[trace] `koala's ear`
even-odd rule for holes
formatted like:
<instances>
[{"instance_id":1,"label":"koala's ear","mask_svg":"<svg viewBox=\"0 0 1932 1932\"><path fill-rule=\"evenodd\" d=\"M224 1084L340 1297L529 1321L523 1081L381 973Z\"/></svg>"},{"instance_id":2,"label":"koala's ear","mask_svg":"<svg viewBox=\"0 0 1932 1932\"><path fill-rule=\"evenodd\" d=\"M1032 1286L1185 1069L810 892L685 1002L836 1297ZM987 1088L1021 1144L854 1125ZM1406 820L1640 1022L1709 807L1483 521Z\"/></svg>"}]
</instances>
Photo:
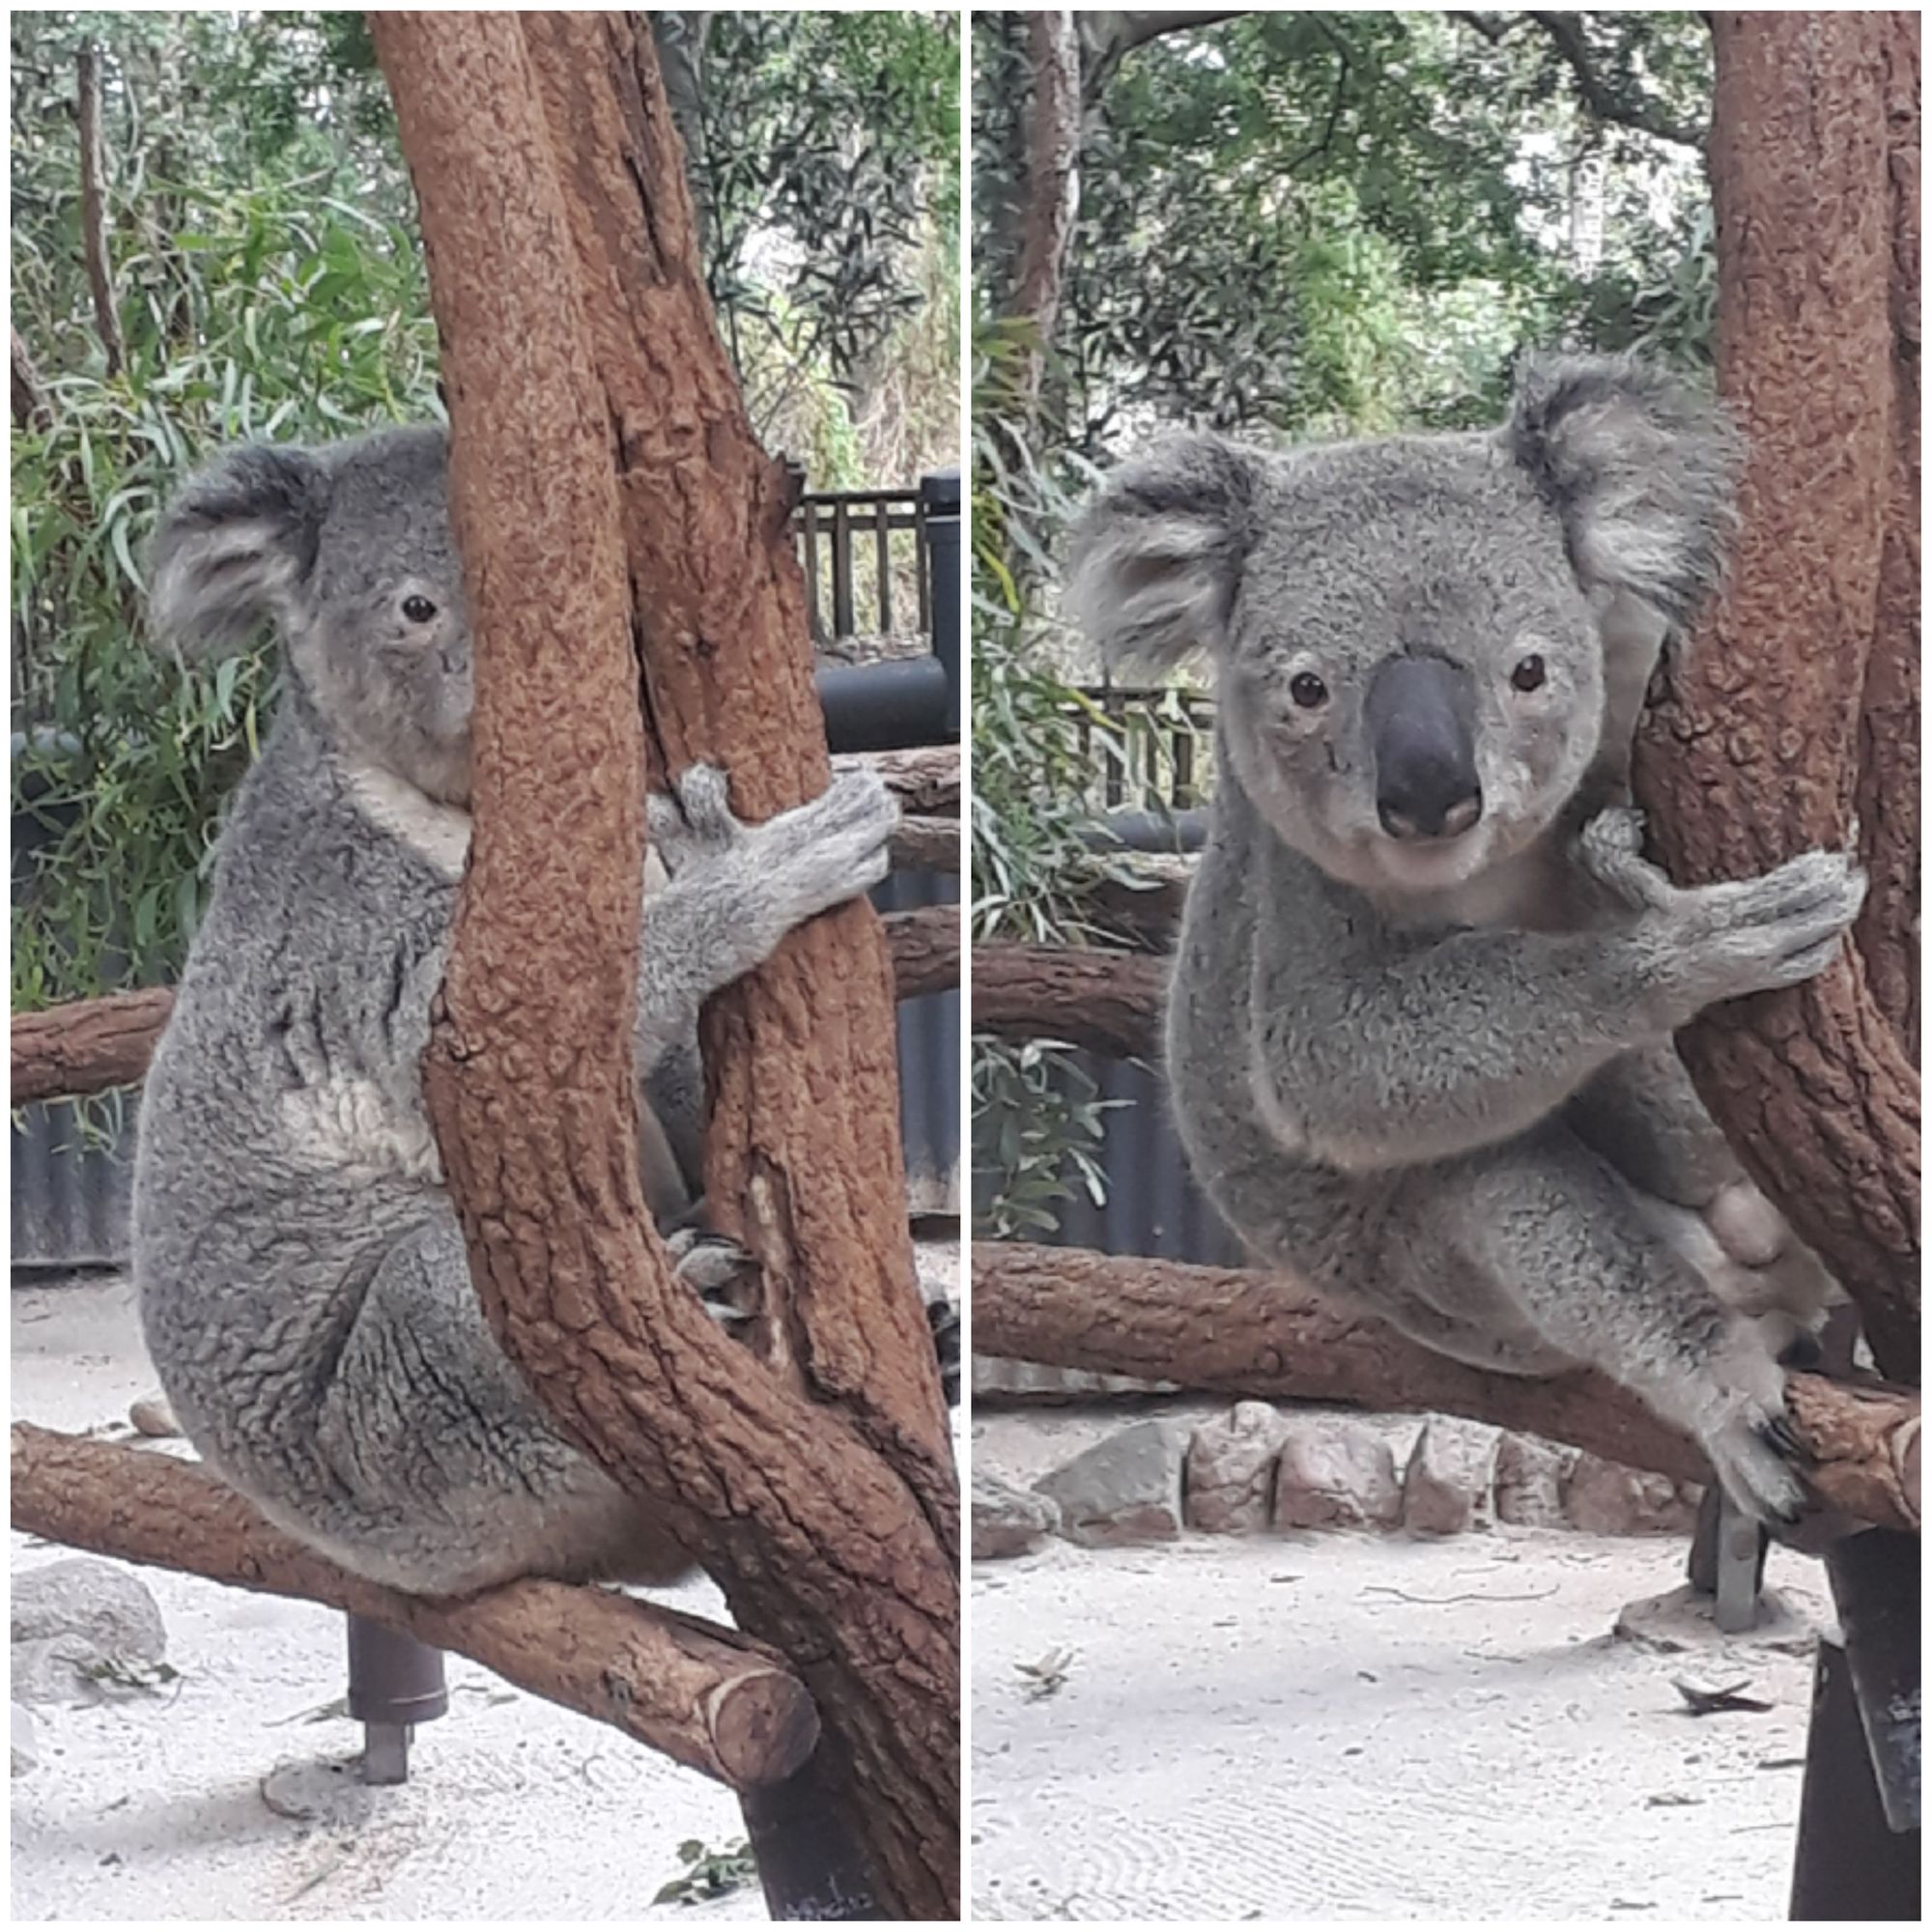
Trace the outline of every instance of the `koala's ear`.
<instances>
[{"instance_id":1,"label":"koala's ear","mask_svg":"<svg viewBox=\"0 0 1932 1932\"><path fill-rule=\"evenodd\" d=\"M1209 434L1184 434L1164 440L1110 475L1074 528L1069 550L1065 607L1110 659L1166 667L1195 649L1213 649L1222 641L1243 561L1252 542L1264 458Z\"/></svg>"},{"instance_id":2,"label":"koala's ear","mask_svg":"<svg viewBox=\"0 0 1932 1932\"><path fill-rule=\"evenodd\" d=\"M1533 359L1521 370L1502 440L1563 518L1573 567L1585 588L1634 597L1677 627L1685 623L1717 582L1736 519L1734 484L1743 441L1719 405L1664 370L1628 356L1555 356Z\"/></svg>"},{"instance_id":3,"label":"koala's ear","mask_svg":"<svg viewBox=\"0 0 1932 1932\"><path fill-rule=\"evenodd\" d=\"M228 452L191 479L165 513L149 547L149 620L158 638L184 650L209 650L244 643L266 619L281 616L314 564L320 527L327 500L329 477L321 457L293 446L251 445Z\"/></svg>"}]
</instances>

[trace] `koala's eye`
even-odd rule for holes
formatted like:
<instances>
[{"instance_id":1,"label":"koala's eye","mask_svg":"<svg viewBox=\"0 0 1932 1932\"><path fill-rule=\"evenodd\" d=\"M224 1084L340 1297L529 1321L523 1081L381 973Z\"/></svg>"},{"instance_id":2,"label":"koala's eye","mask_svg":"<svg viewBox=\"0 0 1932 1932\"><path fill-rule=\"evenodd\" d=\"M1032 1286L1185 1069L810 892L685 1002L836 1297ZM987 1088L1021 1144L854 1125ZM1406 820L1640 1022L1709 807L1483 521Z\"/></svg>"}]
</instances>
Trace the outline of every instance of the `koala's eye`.
<instances>
[{"instance_id":1,"label":"koala's eye","mask_svg":"<svg viewBox=\"0 0 1932 1932\"><path fill-rule=\"evenodd\" d=\"M437 615L437 606L429 599L419 594L413 594L404 599L401 608L403 615L412 624L427 624Z\"/></svg>"},{"instance_id":2,"label":"koala's eye","mask_svg":"<svg viewBox=\"0 0 1932 1932\"><path fill-rule=\"evenodd\" d=\"M1311 710L1318 708L1327 701L1328 691L1321 679L1310 672L1303 671L1292 679L1289 689L1293 703L1300 708Z\"/></svg>"},{"instance_id":3,"label":"koala's eye","mask_svg":"<svg viewBox=\"0 0 1932 1932\"><path fill-rule=\"evenodd\" d=\"M1541 689L1547 680L1547 668L1542 655L1530 654L1520 660L1512 670L1511 679L1514 688L1520 693L1529 694Z\"/></svg>"}]
</instances>

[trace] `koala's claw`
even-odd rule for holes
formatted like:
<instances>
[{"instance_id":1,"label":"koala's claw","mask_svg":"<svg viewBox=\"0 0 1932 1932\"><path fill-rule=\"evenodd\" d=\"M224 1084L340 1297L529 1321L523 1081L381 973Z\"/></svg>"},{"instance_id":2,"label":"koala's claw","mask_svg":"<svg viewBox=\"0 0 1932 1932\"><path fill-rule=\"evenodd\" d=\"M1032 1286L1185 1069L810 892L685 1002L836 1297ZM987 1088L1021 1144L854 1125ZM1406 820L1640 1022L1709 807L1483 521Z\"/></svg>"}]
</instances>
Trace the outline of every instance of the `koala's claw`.
<instances>
[{"instance_id":1,"label":"koala's claw","mask_svg":"<svg viewBox=\"0 0 1932 1932\"><path fill-rule=\"evenodd\" d=\"M789 888L793 923L865 893L886 876L891 865L888 843L900 819L897 802L876 773L858 769L837 773L825 793L758 829L773 848L773 871Z\"/></svg>"},{"instance_id":2,"label":"koala's claw","mask_svg":"<svg viewBox=\"0 0 1932 1932\"><path fill-rule=\"evenodd\" d=\"M666 1241L673 1260L673 1277L693 1289L713 1318L729 1333L736 1334L756 1315L755 1265L750 1251L731 1238L701 1228L689 1226L675 1230Z\"/></svg>"}]
</instances>

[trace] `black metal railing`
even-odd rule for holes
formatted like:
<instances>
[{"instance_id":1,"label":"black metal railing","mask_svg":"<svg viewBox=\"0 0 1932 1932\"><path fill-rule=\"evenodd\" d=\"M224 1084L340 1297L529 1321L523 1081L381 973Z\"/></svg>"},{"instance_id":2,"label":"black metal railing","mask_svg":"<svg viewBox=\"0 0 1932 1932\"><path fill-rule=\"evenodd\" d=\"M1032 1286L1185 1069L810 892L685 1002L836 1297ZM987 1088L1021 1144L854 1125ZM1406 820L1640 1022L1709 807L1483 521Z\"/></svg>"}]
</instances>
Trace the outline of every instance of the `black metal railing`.
<instances>
[{"instance_id":1,"label":"black metal railing","mask_svg":"<svg viewBox=\"0 0 1932 1932\"><path fill-rule=\"evenodd\" d=\"M1094 775L1088 801L1098 810L1187 810L1201 804L1211 791L1214 704L1209 694L1169 687L1104 685L1079 688L1085 703L1074 709L1083 759Z\"/></svg>"}]
</instances>

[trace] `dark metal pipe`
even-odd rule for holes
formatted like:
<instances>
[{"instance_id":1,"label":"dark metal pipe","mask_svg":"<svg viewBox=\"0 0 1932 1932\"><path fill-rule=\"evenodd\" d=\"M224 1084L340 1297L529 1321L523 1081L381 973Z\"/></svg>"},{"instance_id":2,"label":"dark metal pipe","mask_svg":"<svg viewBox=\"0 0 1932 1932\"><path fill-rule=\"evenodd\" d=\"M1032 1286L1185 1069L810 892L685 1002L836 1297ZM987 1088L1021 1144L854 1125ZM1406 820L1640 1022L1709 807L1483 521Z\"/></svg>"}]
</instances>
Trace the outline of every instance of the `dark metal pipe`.
<instances>
[{"instance_id":1,"label":"dark metal pipe","mask_svg":"<svg viewBox=\"0 0 1932 1932\"><path fill-rule=\"evenodd\" d=\"M957 740L961 729L963 685L961 653L962 636L960 533L962 497L960 471L949 469L923 476L920 489L924 515L923 527L928 555L934 654L945 669L950 696L944 724L949 740Z\"/></svg>"},{"instance_id":2,"label":"dark metal pipe","mask_svg":"<svg viewBox=\"0 0 1932 1932\"><path fill-rule=\"evenodd\" d=\"M407 1780L409 1747L414 1725L445 1715L448 1705L442 1651L353 1613L347 1618L350 1718L364 1724L364 1782L393 1785Z\"/></svg>"},{"instance_id":3,"label":"dark metal pipe","mask_svg":"<svg viewBox=\"0 0 1932 1932\"><path fill-rule=\"evenodd\" d=\"M946 668L936 656L926 655L858 666L830 666L817 670L815 684L825 717L828 744L834 753L874 752L948 743L957 738L956 700Z\"/></svg>"}]
</instances>

